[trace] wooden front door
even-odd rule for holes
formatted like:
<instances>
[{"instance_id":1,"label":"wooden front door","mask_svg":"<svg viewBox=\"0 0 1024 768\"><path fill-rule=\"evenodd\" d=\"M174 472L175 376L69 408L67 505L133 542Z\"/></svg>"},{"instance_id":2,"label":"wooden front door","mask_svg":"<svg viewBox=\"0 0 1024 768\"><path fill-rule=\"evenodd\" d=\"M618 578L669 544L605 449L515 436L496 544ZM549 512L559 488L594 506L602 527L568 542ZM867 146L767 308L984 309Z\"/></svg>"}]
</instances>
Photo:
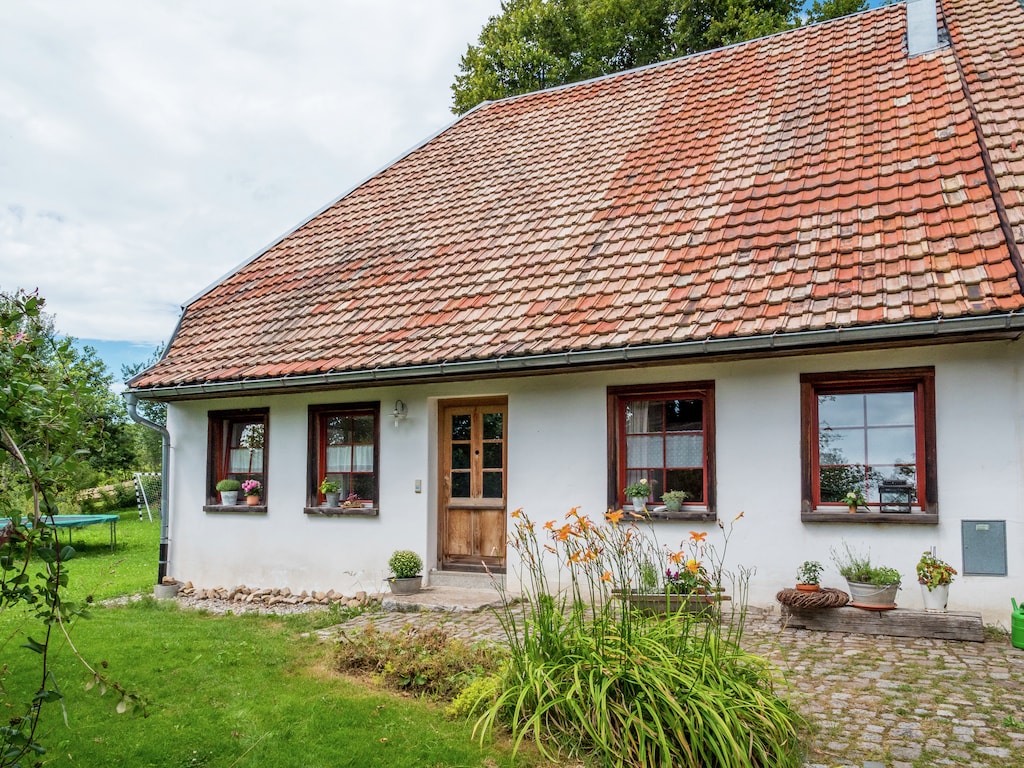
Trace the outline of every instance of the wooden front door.
<instances>
[{"instance_id":1,"label":"wooden front door","mask_svg":"<svg viewBox=\"0 0 1024 768\"><path fill-rule=\"evenodd\" d=\"M442 570L484 570L484 566L495 572L504 572L506 563L507 401L503 398L445 403L439 408L440 464L439 534Z\"/></svg>"}]
</instances>

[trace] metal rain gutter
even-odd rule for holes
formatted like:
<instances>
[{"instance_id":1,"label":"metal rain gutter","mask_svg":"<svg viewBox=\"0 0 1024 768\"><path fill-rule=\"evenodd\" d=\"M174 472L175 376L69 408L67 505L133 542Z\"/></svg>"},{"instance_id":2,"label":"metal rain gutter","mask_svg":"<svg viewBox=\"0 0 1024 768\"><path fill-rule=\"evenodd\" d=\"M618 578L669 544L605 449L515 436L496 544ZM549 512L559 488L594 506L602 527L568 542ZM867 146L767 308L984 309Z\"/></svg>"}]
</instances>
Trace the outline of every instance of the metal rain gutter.
<instances>
[{"instance_id":1,"label":"metal rain gutter","mask_svg":"<svg viewBox=\"0 0 1024 768\"><path fill-rule=\"evenodd\" d=\"M713 339L534 355L351 371L133 389L128 391L139 397L162 400L211 396L243 395L249 392L283 389L337 386L374 385L404 381L532 371L566 370L598 365L640 363L678 359L687 359L796 350L826 346L837 347L887 341L922 341L974 334L1024 332L1024 313L1011 312L1006 314L794 332L735 338Z\"/></svg>"},{"instance_id":2,"label":"metal rain gutter","mask_svg":"<svg viewBox=\"0 0 1024 768\"><path fill-rule=\"evenodd\" d=\"M167 570L169 543L169 458L170 436L166 427L149 420L144 417L137 412L138 396L135 392L126 391L124 395L127 412L133 421L160 433L162 438L161 495L160 513L161 525L161 530L157 584L161 584L163 579L167 574Z\"/></svg>"}]
</instances>

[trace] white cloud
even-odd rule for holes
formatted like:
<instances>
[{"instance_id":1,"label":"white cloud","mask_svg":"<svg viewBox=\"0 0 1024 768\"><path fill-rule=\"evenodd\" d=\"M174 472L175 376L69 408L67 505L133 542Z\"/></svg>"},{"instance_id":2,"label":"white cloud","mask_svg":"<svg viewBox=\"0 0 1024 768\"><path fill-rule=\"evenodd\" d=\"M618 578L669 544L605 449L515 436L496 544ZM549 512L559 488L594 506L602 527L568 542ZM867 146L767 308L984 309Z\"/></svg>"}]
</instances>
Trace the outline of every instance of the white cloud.
<instances>
[{"instance_id":1,"label":"white cloud","mask_svg":"<svg viewBox=\"0 0 1024 768\"><path fill-rule=\"evenodd\" d=\"M31 0L0 5L0 289L39 287L62 332L85 338L156 342L167 338L175 325L178 305L380 167L451 121L449 89L461 55L490 15L500 12L500 0L216 0L150 0L132 3L120 0Z\"/></svg>"}]
</instances>

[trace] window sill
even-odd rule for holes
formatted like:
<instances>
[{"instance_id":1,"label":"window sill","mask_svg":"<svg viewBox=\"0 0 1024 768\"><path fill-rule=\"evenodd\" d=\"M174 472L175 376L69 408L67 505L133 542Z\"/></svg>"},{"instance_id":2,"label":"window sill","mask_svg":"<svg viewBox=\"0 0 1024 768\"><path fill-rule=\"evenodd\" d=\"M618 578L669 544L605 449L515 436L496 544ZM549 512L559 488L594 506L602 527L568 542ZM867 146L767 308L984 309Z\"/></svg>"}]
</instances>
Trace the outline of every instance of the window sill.
<instances>
[{"instance_id":1,"label":"window sill","mask_svg":"<svg viewBox=\"0 0 1024 768\"><path fill-rule=\"evenodd\" d=\"M255 515L265 515L267 512L267 505L203 505L203 511L209 513Z\"/></svg>"},{"instance_id":2,"label":"window sill","mask_svg":"<svg viewBox=\"0 0 1024 768\"><path fill-rule=\"evenodd\" d=\"M379 508L355 507L348 508L342 507L335 507L318 506L314 507L305 507L303 511L307 516L328 517L379 517Z\"/></svg>"},{"instance_id":3,"label":"window sill","mask_svg":"<svg viewBox=\"0 0 1024 768\"><path fill-rule=\"evenodd\" d=\"M649 509L643 515L644 518L657 521L685 521L708 522L715 522L717 518L715 513L706 509L688 509L684 507L681 511L671 512L661 507L653 510ZM632 513L627 510L626 518L630 518Z\"/></svg>"},{"instance_id":4,"label":"window sill","mask_svg":"<svg viewBox=\"0 0 1024 768\"><path fill-rule=\"evenodd\" d=\"M898 513L865 512L851 513L844 511L819 509L813 511L801 513L801 522L820 523L849 523L860 524L864 523L910 525L938 525L938 515L924 512Z\"/></svg>"}]
</instances>

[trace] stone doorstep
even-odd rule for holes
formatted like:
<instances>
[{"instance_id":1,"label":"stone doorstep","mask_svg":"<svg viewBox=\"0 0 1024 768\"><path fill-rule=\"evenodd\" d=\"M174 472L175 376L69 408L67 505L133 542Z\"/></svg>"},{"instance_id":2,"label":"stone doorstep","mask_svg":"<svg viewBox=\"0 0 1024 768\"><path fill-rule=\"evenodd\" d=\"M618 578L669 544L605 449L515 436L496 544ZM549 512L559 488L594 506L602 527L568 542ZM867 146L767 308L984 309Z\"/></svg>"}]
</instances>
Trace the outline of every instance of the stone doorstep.
<instances>
[{"instance_id":1,"label":"stone doorstep","mask_svg":"<svg viewBox=\"0 0 1024 768\"><path fill-rule=\"evenodd\" d=\"M906 637L913 637L980 642L984 642L984 628L981 613L953 611L938 613L898 608L890 610L868 610L849 606L818 610L801 610L782 606L782 620L785 626L812 630Z\"/></svg>"},{"instance_id":2,"label":"stone doorstep","mask_svg":"<svg viewBox=\"0 0 1024 768\"><path fill-rule=\"evenodd\" d=\"M502 606L501 594L494 588L487 589L441 586L423 587L419 592L409 595L385 595L380 603L383 611L406 612L430 611L443 612L476 612Z\"/></svg>"}]
</instances>

